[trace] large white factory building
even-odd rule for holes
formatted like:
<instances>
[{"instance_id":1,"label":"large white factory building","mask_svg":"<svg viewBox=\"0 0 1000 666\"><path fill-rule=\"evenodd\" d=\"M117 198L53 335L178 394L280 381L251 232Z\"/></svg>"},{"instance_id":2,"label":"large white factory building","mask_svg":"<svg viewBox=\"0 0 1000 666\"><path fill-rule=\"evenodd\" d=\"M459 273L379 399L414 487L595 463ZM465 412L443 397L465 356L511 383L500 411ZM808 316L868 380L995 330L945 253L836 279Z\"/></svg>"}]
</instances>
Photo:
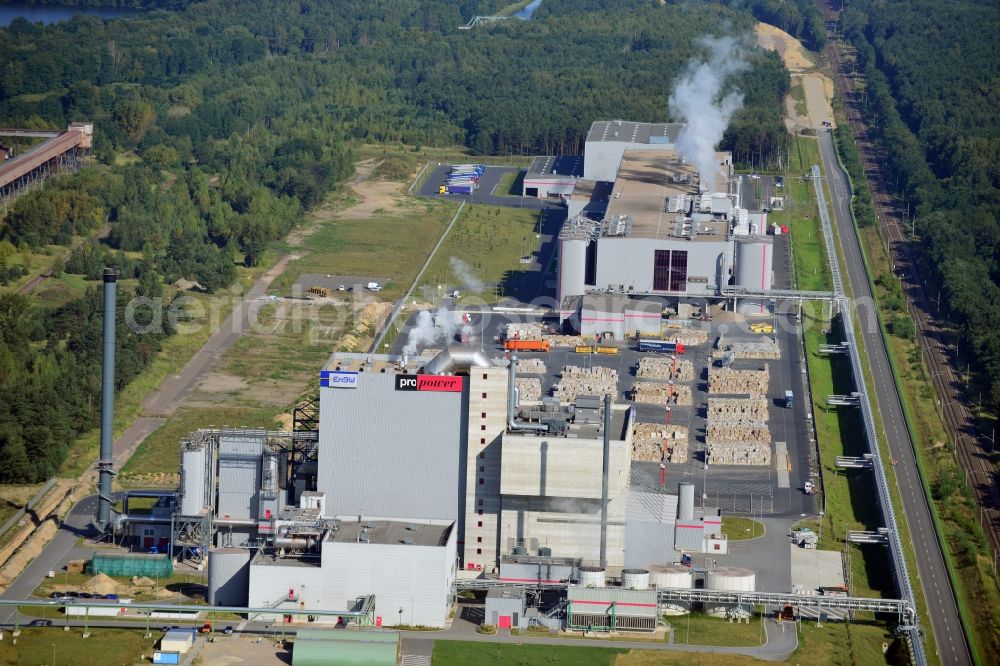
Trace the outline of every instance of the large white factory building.
<instances>
[{"instance_id":1,"label":"large white factory building","mask_svg":"<svg viewBox=\"0 0 1000 666\"><path fill-rule=\"evenodd\" d=\"M660 302L704 304L706 298L718 298L728 285L756 291L772 289L773 238L768 236L766 213L741 209L730 153L716 153L716 173L702 174L676 150L676 142L683 125L604 121L594 123L588 136L584 158L584 176L568 200L569 218L559 237L558 300L563 320L575 317L574 326L581 334L606 333L601 321L623 317L624 309L613 308L588 317L584 316L584 295L599 293L620 294L636 299L655 297ZM745 301L739 309L747 314L766 313L764 301L753 299Z\"/></svg>"},{"instance_id":2,"label":"large white factory building","mask_svg":"<svg viewBox=\"0 0 1000 666\"><path fill-rule=\"evenodd\" d=\"M274 609L263 616L297 618L313 609L343 610L343 621L367 624L443 626L453 604L455 579L491 576L516 582L577 580L596 571L674 563L684 553L725 549L717 512L694 513L693 494L682 489L680 498L635 485L632 472L632 408L598 396L580 396L571 404L548 398L533 402L518 399L513 364L468 347L450 347L431 359L409 360L381 355L335 354L321 373L319 431L200 430L182 444L182 480L176 509L170 518L172 550L182 557L208 561L208 599L213 604Z\"/></svg>"}]
</instances>

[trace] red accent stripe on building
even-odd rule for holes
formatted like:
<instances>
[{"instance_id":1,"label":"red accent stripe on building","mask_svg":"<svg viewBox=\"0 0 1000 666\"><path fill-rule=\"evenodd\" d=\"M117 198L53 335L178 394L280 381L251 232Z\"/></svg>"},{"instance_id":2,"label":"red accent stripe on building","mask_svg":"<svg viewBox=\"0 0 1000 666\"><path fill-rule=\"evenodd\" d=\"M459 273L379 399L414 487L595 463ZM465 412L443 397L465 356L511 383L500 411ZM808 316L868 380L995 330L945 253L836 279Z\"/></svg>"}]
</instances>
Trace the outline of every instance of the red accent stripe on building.
<instances>
[{"instance_id":1,"label":"red accent stripe on building","mask_svg":"<svg viewBox=\"0 0 1000 666\"><path fill-rule=\"evenodd\" d=\"M530 583L560 583L565 581L560 580L538 579L510 578L499 578L500 581L507 582Z\"/></svg>"},{"instance_id":2,"label":"red accent stripe on building","mask_svg":"<svg viewBox=\"0 0 1000 666\"><path fill-rule=\"evenodd\" d=\"M688 528L701 529L704 527L701 524L693 525L677 524L676 527L681 528Z\"/></svg>"}]
</instances>

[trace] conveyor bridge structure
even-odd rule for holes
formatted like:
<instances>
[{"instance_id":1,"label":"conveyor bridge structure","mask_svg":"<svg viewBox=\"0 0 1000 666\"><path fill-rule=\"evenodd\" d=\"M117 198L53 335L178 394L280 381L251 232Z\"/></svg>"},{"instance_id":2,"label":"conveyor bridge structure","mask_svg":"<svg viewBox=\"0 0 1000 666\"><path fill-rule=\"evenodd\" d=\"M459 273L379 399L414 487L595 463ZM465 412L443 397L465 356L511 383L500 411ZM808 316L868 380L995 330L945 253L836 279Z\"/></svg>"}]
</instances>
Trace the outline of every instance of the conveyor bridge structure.
<instances>
[{"instance_id":1,"label":"conveyor bridge structure","mask_svg":"<svg viewBox=\"0 0 1000 666\"><path fill-rule=\"evenodd\" d=\"M686 588L659 588L657 592L658 605L666 606L678 601L693 603L726 604L777 607L791 606L802 609L850 611L863 611L893 614L899 618L901 626L911 626L916 617L916 611L911 601L900 599L857 597L842 595L826 595L759 592L722 591ZM542 588L551 590L566 589L567 583L511 583L494 579L456 580L456 591L471 590L487 590L497 587L532 589Z\"/></svg>"},{"instance_id":2,"label":"conveyor bridge structure","mask_svg":"<svg viewBox=\"0 0 1000 666\"><path fill-rule=\"evenodd\" d=\"M21 129L0 129L0 137L18 137L41 138L46 140L21 153L0 163L0 199L4 206L31 188L39 185L50 176L69 171L76 171L91 152L93 141L93 125L89 123L72 123L65 131Z\"/></svg>"}]
</instances>

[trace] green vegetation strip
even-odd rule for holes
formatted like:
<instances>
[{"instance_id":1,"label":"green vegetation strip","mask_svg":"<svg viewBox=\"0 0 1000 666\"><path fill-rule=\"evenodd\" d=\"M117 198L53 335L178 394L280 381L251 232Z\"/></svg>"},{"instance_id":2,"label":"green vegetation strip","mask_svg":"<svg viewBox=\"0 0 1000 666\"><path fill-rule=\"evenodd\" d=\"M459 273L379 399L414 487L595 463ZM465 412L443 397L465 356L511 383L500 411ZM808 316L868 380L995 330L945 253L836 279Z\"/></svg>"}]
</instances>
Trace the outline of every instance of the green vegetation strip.
<instances>
[{"instance_id":1,"label":"green vegetation strip","mask_svg":"<svg viewBox=\"0 0 1000 666\"><path fill-rule=\"evenodd\" d=\"M90 636L84 640L81 634L82 630L77 628L66 632L49 628L30 628L23 630L16 640L6 638L0 642L0 665L39 666L50 666L57 663L81 666L93 666L111 664L127 664L138 663L142 654L151 655L157 638L144 638L142 631L123 629L90 629Z\"/></svg>"}]
</instances>

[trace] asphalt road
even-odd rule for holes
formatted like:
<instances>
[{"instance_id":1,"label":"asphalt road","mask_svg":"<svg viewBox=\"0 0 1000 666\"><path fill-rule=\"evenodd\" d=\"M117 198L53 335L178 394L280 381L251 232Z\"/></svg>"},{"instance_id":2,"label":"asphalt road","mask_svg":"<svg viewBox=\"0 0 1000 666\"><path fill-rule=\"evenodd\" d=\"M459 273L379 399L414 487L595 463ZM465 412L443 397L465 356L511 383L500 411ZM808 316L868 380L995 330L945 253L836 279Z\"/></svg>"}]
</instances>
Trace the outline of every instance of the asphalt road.
<instances>
[{"instance_id":1,"label":"asphalt road","mask_svg":"<svg viewBox=\"0 0 1000 666\"><path fill-rule=\"evenodd\" d=\"M44 549L7 588L0 597L4 599L24 599L30 597L32 592L41 582L50 570L60 570L68 552L75 547L78 538L91 534L90 525L97 508L97 495L92 495L78 502L67 515L62 525L53 538ZM5 625L11 624L16 611L4 608L0 613L0 624Z\"/></svg>"},{"instance_id":2,"label":"asphalt road","mask_svg":"<svg viewBox=\"0 0 1000 666\"><path fill-rule=\"evenodd\" d=\"M920 479L915 457L914 445L910 438L874 308L874 299L868 281L859 240L850 213L850 197L847 179L837 162L831 133L819 130L819 141L823 170L829 186L835 223L843 250L845 264L843 273L852 291L874 386L873 397L880 413L892 460L903 511L916 557L916 568L929 610L929 620L937 643L938 653L943 664L970 664L971 658L962 628L954 592L949 579L944 558L935 530L927 497Z\"/></svg>"},{"instance_id":3,"label":"asphalt road","mask_svg":"<svg viewBox=\"0 0 1000 666\"><path fill-rule=\"evenodd\" d=\"M144 414L159 416L170 416L211 369L214 364L250 327L250 319L264 303L260 300L273 280L282 273L290 258L289 254L285 255L259 278L229 316L184 367L179 374L170 376L162 382L158 389L145 399L142 406Z\"/></svg>"}]
</instances>

